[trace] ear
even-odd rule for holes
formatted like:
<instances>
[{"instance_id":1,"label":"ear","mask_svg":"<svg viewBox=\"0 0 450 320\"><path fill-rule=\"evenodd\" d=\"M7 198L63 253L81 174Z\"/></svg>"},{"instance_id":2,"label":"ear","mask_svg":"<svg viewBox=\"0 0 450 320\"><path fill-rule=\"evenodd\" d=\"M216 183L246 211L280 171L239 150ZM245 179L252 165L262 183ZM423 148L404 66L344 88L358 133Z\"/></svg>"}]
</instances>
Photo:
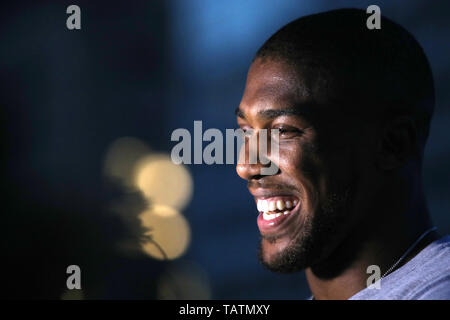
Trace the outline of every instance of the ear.
<instances>
[{"instance_id":1,"label":"ear","mask_svg":"<svg viewBox=\"0 0 450 320\"><path fill-rule=\"evenodd\" d=\"M414 120L411 117L403 116L395 119L395 120L388 122L381 132L381 134L378 145L377 160L378 167L384 170L393 170L406 164L410 158L416 156L418 153L418 137L417 126Z\"/></svg>"}]
</instances>

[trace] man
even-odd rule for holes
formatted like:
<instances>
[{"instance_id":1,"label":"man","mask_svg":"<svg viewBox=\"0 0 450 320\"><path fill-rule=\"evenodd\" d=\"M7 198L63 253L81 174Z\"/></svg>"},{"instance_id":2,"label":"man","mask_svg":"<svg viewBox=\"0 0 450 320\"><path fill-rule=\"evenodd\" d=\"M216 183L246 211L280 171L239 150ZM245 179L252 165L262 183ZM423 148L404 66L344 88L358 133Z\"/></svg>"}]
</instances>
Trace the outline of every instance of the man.
<instances>
[{"instance_id":1,"label":"man","mask_svg":"<svg viewBox=\"0 0 450 320\"><path fill-rule=\"evenodd\" d=\"M366 26L367 13L356 9L342 9L300 18L285 26L268 39L257 53L250 67L242 100L236 112L240 127L258 136L259 129L279 129L279 155L277 159L267 156L279 169L275 175L261 175L262 162L237 164L237 173L248 182L249 191L254 197L259 213L257 223L261 234L260 261L273 272L290 273L305 269L313 299L450 299L450 237L440 237L431 222L422 185L422 169L423 155L434 105L434 88L431 70L424 52L411 34L388 19L382 17L380 30L369 30ZM381 278L380 282L368 281L377 269ZM250 152L246 142L245 153Z\"/></svg>"}]
</instances>

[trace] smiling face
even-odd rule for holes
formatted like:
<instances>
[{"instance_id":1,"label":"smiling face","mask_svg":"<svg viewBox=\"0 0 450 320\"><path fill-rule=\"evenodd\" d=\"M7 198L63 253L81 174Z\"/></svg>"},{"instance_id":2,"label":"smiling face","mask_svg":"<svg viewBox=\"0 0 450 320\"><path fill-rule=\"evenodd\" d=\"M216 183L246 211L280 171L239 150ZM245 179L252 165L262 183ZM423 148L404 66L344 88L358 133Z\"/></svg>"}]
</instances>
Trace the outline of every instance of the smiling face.
<instances>
[{"instance_id":1,"label":"smiling face","mask_svg":"<svg viewBox=\"0 0 450 320\"><path fill-rule=\"evenodd\" d=\"M367 130L355 124L352 116L323 103L325 96L317 96L321 85L312 77L304 76L285 63L274 60L257 58L249 70L245 91L237 113L239 125L244 131L251 128L256 135L260 129L280 129L278 159L268 158L280 168L275 175L265 176L260 174L261 164L238 164L236 170L240 177L247 180L250 193L254 196L259 216L256 220L261 234L260 261L270 269L277 272L294 272L310 266L325 258L356 225L359 218L353 214L358 198L364 197L365 188L357 192L367 178L360 176L357 172L368 156L359 145Z\"/></svg>"}]
</instances>

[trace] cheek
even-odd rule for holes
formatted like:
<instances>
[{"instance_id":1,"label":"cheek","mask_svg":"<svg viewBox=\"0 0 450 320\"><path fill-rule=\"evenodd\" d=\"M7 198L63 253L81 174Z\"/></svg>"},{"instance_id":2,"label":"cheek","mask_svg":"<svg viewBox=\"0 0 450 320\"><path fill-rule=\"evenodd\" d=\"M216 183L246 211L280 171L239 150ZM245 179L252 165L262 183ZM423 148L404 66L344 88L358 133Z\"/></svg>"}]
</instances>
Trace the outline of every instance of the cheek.
<instances>
[{"instance_id":1,"label":"cheek","mask_svg":"<svg viewBox=\"0 0 450 320\"><path fill-rule=\"evenodd\" d=\"M279 154L279 161L278 165L282 173L285 172L291 174L295 173L298 169L300 164L302 163L302 159L303 155L299 146L291 145L280 145Z\"/></svg>"},{"instance_id":2,"label":"cheek","mask_svg":"<svg viewBox=\"0 0 450 320\"><path fill-rule=\"evenodd\" d=\"M298 182L302 183L306 180L311 182L315 182L319 181L319 176L323 171L322 169L323 165L318 156L314 151L314 147L305 143L303 144L292 144L280 147L280 157L279 166L282 173L286 173L289 177L293 177Z\"/></svg>"},{"instance_id":3,"label":"cheek","mask_svg":"<svg viewBox=\"0 0 450 320\"><path fill-rule=\"evenodd\" d=\"M326 180L323 175L324 172L323 165L318 156L314 151L314 147L310 145L304 144L293 144L281 147L280 149L280 157L279 166L283 180L287 183L293 186L300 191L304 201L308 208L308 209L312 209L315 205L319 194L326 189L322 182Z\"/></svg>"}]
</instances>

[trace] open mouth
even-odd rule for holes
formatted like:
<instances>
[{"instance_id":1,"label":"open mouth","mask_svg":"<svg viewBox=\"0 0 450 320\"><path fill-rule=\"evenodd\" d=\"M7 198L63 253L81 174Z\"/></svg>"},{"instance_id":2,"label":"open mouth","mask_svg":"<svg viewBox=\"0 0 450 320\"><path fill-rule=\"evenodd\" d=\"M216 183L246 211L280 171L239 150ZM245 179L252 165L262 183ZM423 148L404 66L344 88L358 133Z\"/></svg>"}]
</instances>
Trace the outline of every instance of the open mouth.
<instances>
[{"instance_id":1,"label":"open mouth","mask_svg":"<svg viewBox=\"0 0 450 320\"><path fill-rule=\"evenodd\" d=\"M267 221L270 221L283 215L287 215L291 213L291 211L295 208L298 203L298 199L294 197L272 197L274 198L262 199L257 199L257 207L258 211L262 214L262 218Z\"/></svg>"},{"instance_id":2,"label":"open mouth","mask_svg":"<svg viewBox=\"0 0 450 320\"><path fill-rule=\"evenodd\" d=\"M257 225L262 235L279 235L289 224L290 217L293 216L300 211L299 209L301 204L300 199L292 195L273 195L269 196L259 197L255 196L256 203L259 214L257 220Z\"/></svg>"}]
</instances>

